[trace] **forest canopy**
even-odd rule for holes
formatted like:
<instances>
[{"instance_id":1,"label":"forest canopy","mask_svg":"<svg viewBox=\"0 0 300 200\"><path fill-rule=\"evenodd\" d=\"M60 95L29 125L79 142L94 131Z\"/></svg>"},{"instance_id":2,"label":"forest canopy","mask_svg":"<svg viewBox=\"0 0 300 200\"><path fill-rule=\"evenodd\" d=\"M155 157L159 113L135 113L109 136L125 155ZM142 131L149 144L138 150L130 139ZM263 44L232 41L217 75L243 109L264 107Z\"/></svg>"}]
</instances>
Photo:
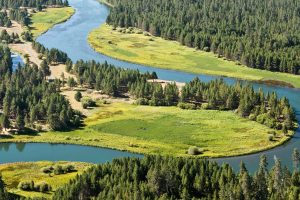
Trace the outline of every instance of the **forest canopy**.
<instances>
[{"instance_id":1,"label":"forest canopy","mask_svg":"<svg viewBox=\"0 0 300 200\"><path fill-rule=\"evenodd\" d=\"M261 1L253 0L176 0L172 1L166 0L108 0L108 2L114 5L107 19L107 23L116 27L137 27L156 36L160 36L169 40L176 40L182 44L187 46L206 51L211 51L220 56L230 60L235 60L242 64L252 68L300 74L300 2L297 0L263 0Z\"/></svg>"},{"instance_id":2,"label":"forest canopy","mask_svg":"<svg viewBox=\"0 0 300 200\"><path fill-rule=\"evenodd\" d=\"M267 158L262 155L257 172L253 176L249 173L244 163L241 163L239 172L234 172L232 168L227 164L220 166L214 162L205 160L154 156L146 156L142 159L130 158L117 159L112 162L91 167L86 172L72 180L66 185L55 192L53 199L58 200L87 199L128 199L132 200L149 199L218 199L222 200L233 199L258 199L262 200L273 199L279 200L290 199L299 199L300 190L299 173L298 169L299 161L299 157L293 156L295 159L295 169L293 173L286 168L282 166L280 160L275 157L275 164L269 171ZM295 155L300 153L295 149Z\"/></svg>"}]
</instances>

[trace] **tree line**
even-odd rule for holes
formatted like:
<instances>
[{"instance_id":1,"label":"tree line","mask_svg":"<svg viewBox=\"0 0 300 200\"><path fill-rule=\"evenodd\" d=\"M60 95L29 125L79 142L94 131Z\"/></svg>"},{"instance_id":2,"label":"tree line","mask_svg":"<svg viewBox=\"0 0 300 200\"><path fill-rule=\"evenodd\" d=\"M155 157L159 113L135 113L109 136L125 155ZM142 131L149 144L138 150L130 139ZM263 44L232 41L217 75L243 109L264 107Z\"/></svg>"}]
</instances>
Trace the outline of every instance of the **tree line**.
<instances>
[{"instance_id":1,"label":"tree line","mask_svg":"<svg viewBox=\"0 0 300 200\"><path fill-rule=\"evenodd\" d=\"M129 158L115 159L111 163L101 164L90 168L81 175L77 176L67 184L56 191L53 197L54 200L89 199L125 199L136 200L147 199L151 200L158 199L218 199L222 200L235 199L241 199L245 200L256 199L262 200L273 199L280 200L293 199L298 200L300 196L299 152L296 148L293 153L294 167L293 173L281 164L280 160L275 157L275 163L269 171L267 157L262 154L257 172L250 174L242 161L239 172L234 172L232 168L227 164L219 165L215 162L201 159L194 159L170 157L152 156L146 156L142 159L134 158Z\"/></svg>"},{"instance_id":2,"label":"tree line","mask_svg":"<svg viewBox=\"0 0 300 200\"><path fill-rule=\"evenodd\" d=\"M207 83L203 82L202 83L198 77L182 86L181 93L175 83L169 83L164 87L160 84L147 81L139 81L129 84L129 88L130 94L137 98L137 103L142 105L163 106L175 106L177 105L182 108L193 109L202 108L200 109L234 110L241 116L254 120L271 128L281 130L285 133L290 129L294 129L295 115L293 110L289 103L288 99L284 97L280 99L277 96L276 92L264 94L262 90L254 91L253 87L249 85L244 85L239 82L232 86L228 85L221 79L211 81Z\"/></svg>"},{"instance_id":3,"label":"tree line","mask_svg":"<svg viewBox=\"0 0 300 200\"><path fill-rule=\"evenodd\" d=\"M23 26L28 26L30 24L30 20L29 15L27 9L21 9L17 8L15 9L11 9L9 12L9 18L12 20L16 21L22 25Z\"/></svg>"},{"instance_id":4,"label":"tree line","mask_svg":"<svg viewBox=\"0 0 300 200\"><path fill-rule=\"evenodd\" d=\"M7 9L10 8L17 8L24 7L37 8L41 6L47 6L51 5L62 6L67 6L69 5L67 0L0 0L0 7L3 8Z\"/></svg>"},{"instance_id":5,"label":"tree line","mask_svg":"<svg viewBox=\"0 0 300 200\"><path fill-rule=\"evenodd\" d=\"M12 33L11 35L9 34L8 33L6 30L2 30L0 34L0 39L2 43L10 44L11 43L18 43L22 42L20 40L20 36L16 33Z\"/></svg>"},{"instance_id":6,"label":"tree line","mask_svg":"<svg viewBox=\"0 0 300 200\"><path fill-rule=\"evenodd\" d=\"M294 111L290 105L288 99L284 97L280 99L275 92L264 94L262 90L255 91L252 86L243 84L239 82L232 86L227 84L221 79L216 80L206 83L197 78L186 84L180 90L175 83L167 83L164 87L159 83L148 81L157 78L156 72L142 74L137 70L117 68L113 65L110 65L106 62L102 64L92 61L87 61L79 60L73 66L72 61L67 61L67 71L76 75L78 81L72 80L68 80L68 85L73 88L76 84L100 91L105 94L118 97L129 95L136 99L137 104L156 106L178 106L185 109L203 109L226 110L234 110L241 116L278 130L282 130L284 134L294 129L295 116Z\"/></svg>"},{"instance_id":7,"label":"tree line","mask_svg":"<svg viewBox=\"0 0 300 200\"><path fill-rule=\"evenodd\" d=\"M55 130L64 130L72 127L76 127L80 125L81 114L71 108L69 101L64 96L60 94L60 87L55 83L49 83L45 78L50 75L49 67L46 61L43 61L39 69L37 65L27 63L13 72L12 69L11 53L8 47L1 47L0 50L0 74L0 106L1 110L0 123L2 129L15 128L21 131L25 129L25 127L30 128L38 129L39 126L47 124L50 129Z\"/></svg>"},{"instance_id":8,"label":"tree line","mask_svg":"<svg viewBox=\"0 0 300 200\"><path fill-rule=\"evenodd\" d=\"M263 0L259 1L253 0L202 0L198 1L192 0L176 0L172 1L164 0L108 0L108 2L114 5L107 19L107 23L117 27L137 27L154 35L170 40L176 40L183 45L206 51L211 51L221 57L238 62L252 68L300 74L300 2L296 0Z\"/></svg>"},{"instance_id":9,"label":"tree line","mask_svg":"<svg viewBox=\"0 0 300 200\"><path fill-rule=\"evenodd\" d=\"M104 93L113 96L122 96L128 92L128 85L132 83L137 82L141 79L144 83L150 78L157 78L156 72L148 73L141 73L137 70L129 69L125 69L116 67L105 62L103 64L92 61L88 61L78 60L72 67L72 62L67 63L67 70L75 74L76 74L78 84L83 85L87 87L102 91Z\"/></svg>"},{"instance_id":10,"label":"tree line","mask_svg":"<svg viewBox=\"0 0 300 200\"><path fill-rule=\"evenodd\" d=\"M52 64L61 64L72 63L72 62L66 53L58 49L54 48L49 49L45 47L41 44L39 42L33 41L32 42L32 46L34 50L38 53L42 54L47 62L47 63Z\"/></svg>"}]
</instances>

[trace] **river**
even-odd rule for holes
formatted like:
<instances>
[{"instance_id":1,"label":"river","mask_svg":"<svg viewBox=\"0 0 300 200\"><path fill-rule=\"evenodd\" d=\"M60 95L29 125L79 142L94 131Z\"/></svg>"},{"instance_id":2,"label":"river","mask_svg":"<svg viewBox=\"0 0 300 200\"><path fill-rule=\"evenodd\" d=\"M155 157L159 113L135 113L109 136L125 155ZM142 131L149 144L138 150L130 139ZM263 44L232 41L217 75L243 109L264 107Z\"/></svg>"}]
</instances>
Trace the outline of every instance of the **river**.
<instances>
[{"instance_id":1,"label":"river","mask_svg":"<svg viewBox=\"0 0 300 200\"><path fill-rule=\"evenodd\" d=\"M187 73L178 71L159 69L147 66L130 63L114 59L96 52L90 47L87 41L88 33L99 26L104 23L109 12L109 10L106 6L99 3L95 0L69 0L70 5L76 9L76 13L67 21L61 24L57 25L36 40L49 48L57 48L67 53L74 62L80 59L87 60L95 60L101 62L107 61L107 62L121 67L138 69L143 72L146 71L156 71L160 79L172 80L176 81L185 82L189 81L198 76L203 81L209 81L220 77L214 76ZM270 150L259 153L244 156L240 156L227 158L213 159L219 163L227 162L237 171L241 160L245 162L248 169L252 172L257 168L259 161L260 154L265 154L271 166L274 162L274 156L278 157L282 162L282 164L292 168L292 162L291 156L294 148L300 148L300 130L298 129L290 141L283 145ZM86 161L86 149L91 147L77 146L76 149L75 157L64 154L58 152L72 151L75 145L53 146L49 144L43 144L51 146L50 151L48 147L46 155L48 155L49 151L57 155L57 159L55 157L43 155L36 159L20 159L10 160L10 162L17 161L34 161L40 159L53 160L67 160ZM255 89L261 88L266 92L276 91L280 97L285 96L289 99L291 104L296 111L298 122L300 119L300 96L299 89L288 88L272 86L261 84L252 83ZM108 155L113 159L115 154L110 154L107 149L100 149L93 153L90 162L99 163L99 156L104 156ZM233 84L238 80L231 78L223 78L227 83ZM32 150L32 154L38 153L42 154L44 153L37 148ZM123 156L123 152L119 151L109 150L117 153L117 155ZM124 154L124 156L134 156L137 154ZM26 144L26 148L32 148L30 144ZM57 152L56 148L62 150ZM9 154L10 150L5 153Z\"/></svg>"}]
</instances>

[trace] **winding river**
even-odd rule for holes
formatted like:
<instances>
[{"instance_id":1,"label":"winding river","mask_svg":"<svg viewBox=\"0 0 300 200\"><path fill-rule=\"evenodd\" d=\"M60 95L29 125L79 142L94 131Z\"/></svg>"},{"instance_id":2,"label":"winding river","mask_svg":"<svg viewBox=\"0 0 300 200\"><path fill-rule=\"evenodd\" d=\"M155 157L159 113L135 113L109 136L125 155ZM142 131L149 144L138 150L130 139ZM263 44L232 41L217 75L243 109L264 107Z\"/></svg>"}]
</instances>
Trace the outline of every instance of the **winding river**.
<instances>
[{"instance_id":1,"label":"winding river","mask_svg":"<svg viewBox=\"0 0 300 200\"><path fill-rule=\"evenodd\" d=\"M67 53L72 60L76 61L80 59L87 60L95 60L101 62L106 61L119 67L139 69L141 71L156 71L160 79L162 79L186 82L197 76L203 81L209 81L220 77L214 76L187 73L170 70L166 70L120 61L98 53L93 50L89 45L87 41L87 37L89 32L104 23L109 12L109 10L106 6L99 3L95 0L69 0L70 5L76 9L76 12L71 19L62 24L57 25L37 39L48 48L57 48ZM63 160L86 161L96 163L108 161L116 157L129 156L139 156L141 155L107 149L81 146L69 145L33 144L26 144L26 147L19 148L17 143L14 147L6 147L0 144L0 162L33 161L46 159L47 160ZM291 168L292 164L291 156L294 148L300 148L300 130L298 129L292 139L285 144L274 149L263 152L263 154L267 155L269 164L273 164L275 155L281 160L283 164ZM279 87L253 83L253 86L257 89L261 87L265 92L270 91L276 91L279 96L285 96L289 98L290 102L296 111L298 122L300 119L300 90L296 89ZM240 161L243 160L246 164L247 168L252 172L257 168L259 162L259 158L262 153L258 153L250 155L226 158L213 159L219 163L227 162L236 170L238 170ZM223 78L227 83L232 84L238 80L231 78ZM4 151L5 148L10 150ZM11 143L9 146L13 146Z\"/></svg>"}]
</instances>

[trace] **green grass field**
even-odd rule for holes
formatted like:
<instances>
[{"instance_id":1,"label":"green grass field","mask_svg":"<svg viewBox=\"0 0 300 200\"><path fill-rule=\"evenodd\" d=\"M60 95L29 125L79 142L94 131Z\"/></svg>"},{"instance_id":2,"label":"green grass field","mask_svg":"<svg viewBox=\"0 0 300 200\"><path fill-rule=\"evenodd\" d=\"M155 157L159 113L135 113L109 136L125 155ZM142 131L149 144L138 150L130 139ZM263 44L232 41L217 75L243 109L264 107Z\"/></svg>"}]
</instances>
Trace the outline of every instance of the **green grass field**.
<instances>
[{"instance_id":1,"label":"green grass field","mask_svg":"<svg viewBox=\"0 0 300 200\"><path fill-rule=\"evenodd\" d=\"M140 30L134 29L133 33L122 33L117 30L113 31L111 26L103 25L97 29L96 29L89 34L88 41L95 50L106 55L123 60L135 63L143 64L151 66L155 66L161 68L177 70L194 73L199 73L224 76L232 77L249 80L260 81L267 81L274 80L280 82L288 83L296 87L300 87L300 77L292 74L271 72L263 70L252 69L245 66L239 65L232 61L228 61L221 58L217 58L213 53L209 52L200 51L180 45L178 42L165 40L159 37L147 36L143 34L136 34Z\"/></svg>"},{"instance_id":2,"label":"green grass field","mask_svg":"<svg viewBox=\"0 0 300 200\"><path fill-rule=\"evenodd\" d=\"M31 19L32 23L30 26L31 32L33 33L34 37L37 37L51 28L55 25L63 22L70 18L74 13L76 11L71 7L65 7L61 8L47 8L45 11L32 14Z\"/></svg>"},{"instance_id":3,"label":"green grass field","mask_svg":"<svg viewBox=\"0 0 300 200\"><path fill-rule=\"evenodd\" d=\"M2 174L2 177L6 185L7 190L12 193L22 196L34 198L32 197L39 197L50 198L53 192L59 187L69 182L70 179L75 178L76 174L80 174L92 164L85 163L65 162L62 161L57 162L42 161L40 162L32 162L4 164L0 165L0 170ZM36 183L44 181L52 186L53 191L48 193L44 193L28 191L23 191L18 189L19 182L24 181L30 181L32 180ZM49 175L42 172L40 168L51 166L57 165L57 164L61 165L65 165L70 164L74 165L77 172L67 173L69 174L53 175L49 176Z\"/></svg>"},{"instance_id":4,"label":"green grass field","mask_svg":"<svg viewBox=\"0 0 300 200\"><path fill-rule=\"evenodd\" d=\"M188 156L187 151L190 146L197 146L204 150L204 153L198 156L204 156L215 157L245 154L264 150L280 144L287 140L289 136L282 136L280 132L274 141L269 141L269 136L268 132L273 130L256 122L242 118L230 111L198 110L182 110L176 107L161 107L139 106L122 103L114 103L107 105L101 105L96 113L85 120L86 125L83 129L67 132L48 132L42 133L38 136L24 135L16 136L12 139L2 139L2 141L43 142L64 143L68 143L106 147L140 153L149 154L156 154L182 156Z\"/></svg>"}]
</instances>

